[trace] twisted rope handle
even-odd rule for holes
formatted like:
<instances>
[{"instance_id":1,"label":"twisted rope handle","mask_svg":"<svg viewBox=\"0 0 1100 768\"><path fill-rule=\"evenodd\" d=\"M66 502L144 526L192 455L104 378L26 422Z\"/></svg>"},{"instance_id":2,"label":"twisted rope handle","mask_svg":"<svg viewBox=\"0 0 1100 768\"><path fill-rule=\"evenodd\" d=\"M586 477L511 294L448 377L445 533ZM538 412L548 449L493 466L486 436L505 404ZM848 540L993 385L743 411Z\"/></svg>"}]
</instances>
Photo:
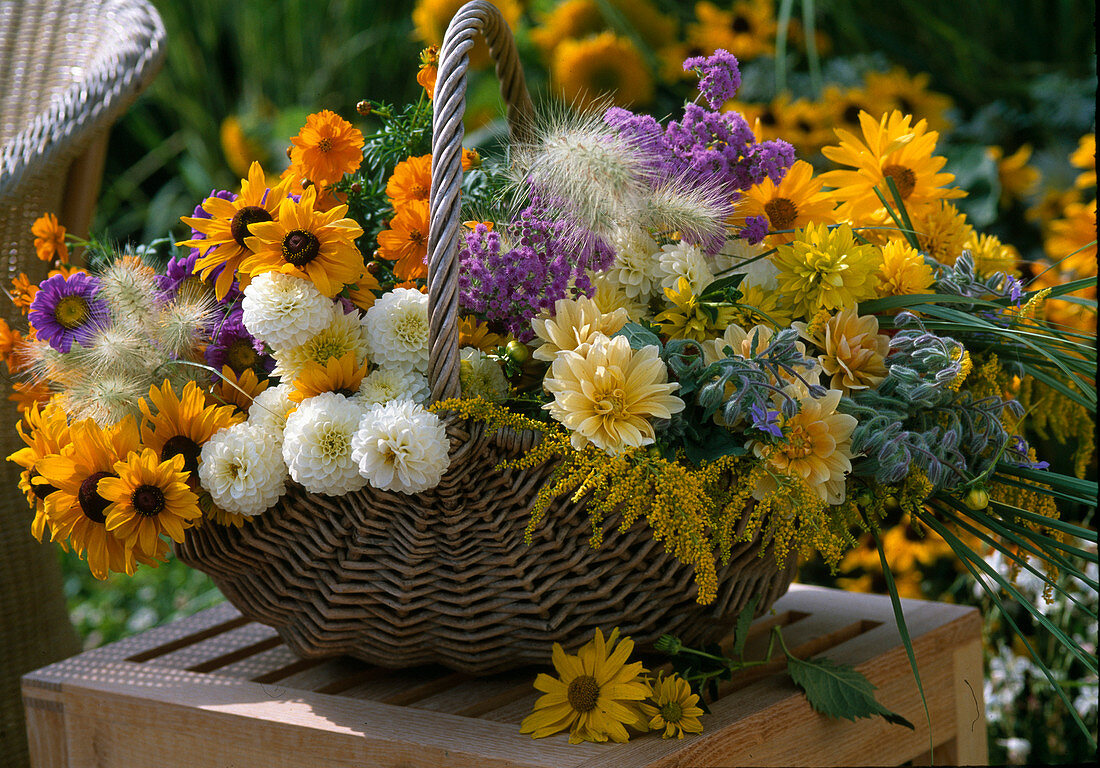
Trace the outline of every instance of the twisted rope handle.
<instances>
[{"instance_id":1,"label":"twisted rope handle","mask_svg":"<svg viewBox=\"0 0 1100 768\"><path fill-rule=\"evenodd\" d=\"M522 141L526 136L533 109L511 31L497 8L484 0L473 0L462 7L451 20L445 35L440 55L434 97L430 215L428 246L429 380L433 402L460 394L458 339L458 301L459 239L462 174L461 159L468 54L479 34L484 36L495 64L512 139Z\"/></svg>"}]
</instances>

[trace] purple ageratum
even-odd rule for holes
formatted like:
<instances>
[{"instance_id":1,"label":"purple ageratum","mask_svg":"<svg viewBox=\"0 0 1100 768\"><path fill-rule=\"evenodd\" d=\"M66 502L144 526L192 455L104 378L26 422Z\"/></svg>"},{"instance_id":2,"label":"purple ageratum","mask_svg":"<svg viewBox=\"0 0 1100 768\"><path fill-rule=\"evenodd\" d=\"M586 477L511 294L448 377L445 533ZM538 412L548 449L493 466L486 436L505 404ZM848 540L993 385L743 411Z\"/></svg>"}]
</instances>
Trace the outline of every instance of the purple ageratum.
<instances>
[{"instance_id":1,"label":"purple ageratum","mask_svg":"<svg viewBox=\"0 0 1100 768\"><path fill-rule=\"evenodd\" d=\"M253 337L246 329L243 322L243 308L238 305L225 316L212 332L210 344L206 347L205 354L206 363L219 372L227 364L238 377L246 370L251 369L260 377L270 374L275 364L274 358L266 354L264 344Z\"/></svg>"},{"instance_id":2,"label":"purple ageratum","mask_svg":"<svg viewBox=\"0 0 1100 768\"><path fill-rule=\"evenodd\" d=\"M683 62L684 71L696 70L700 77L699 89L712 109L717 110L727 101L733 98L741 83L741 76L737 59L725 49L717 49L712 55L692 57Z\"/></svg>"},{"instance_id":3,"label":"purple ageratum","mask_svg":"<svg viewBox=\"0 0 1100 768\"><path fill-rule=\"evenodd\" d=\"M46 341L56 350L63 353L69 352L74 342L83 345L99 330L107 324L109 317L107 303L98 297L100 283L97 278L81 271L67 276L55 275L43 281L29 308L28 320L37 333L38 338Z\"/></svg>"},{"instance_id":4,"label":"purple ageratum","mask_svg":"<svg viewBox=\"0 0 1100 768\"><path fill-rule=\"evenodd\" d=\"M464 307L505 328L523 342L534 337L529 321L540 312L553 306L557 300L572 295L591 295L592 287L587 272L607 269L615 255L606 243L595 237L576 240L576 224L550 217L538 197L506 228L515 247L507 248L502 233L480 224L472 231L465 233L465 244L460 254L461 268L459 279L460 301Z\"/></svg>"}]
</instances>

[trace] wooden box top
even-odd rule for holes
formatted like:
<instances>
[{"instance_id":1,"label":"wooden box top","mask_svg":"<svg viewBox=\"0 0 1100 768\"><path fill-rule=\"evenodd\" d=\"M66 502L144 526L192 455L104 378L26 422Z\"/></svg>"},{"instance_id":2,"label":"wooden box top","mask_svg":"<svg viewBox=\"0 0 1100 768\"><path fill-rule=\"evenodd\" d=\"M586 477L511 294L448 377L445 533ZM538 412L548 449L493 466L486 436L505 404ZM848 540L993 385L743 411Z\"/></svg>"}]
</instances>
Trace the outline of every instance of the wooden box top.
<instances>
[{"instance_id":1,"label":"wooden box top","mask_svg":"<svg viewBox=\"0 0 1100 768\"><path fill-rule=\"evenodd\" d=\"M586 766L807 765L900 764L926 754L930 744L924 712L887 597L796 585L751 630L746 656L762 659L769 629L780 623L787 646L799 657L823 655L855 666L878 687L877 700L916 724L915 732L874 719L832 720L817 714L782 671L782 660L749 670L724 684L700 735L667 741L652 733L623 744L568 744L565 735L536 740L519 733L519 724L533 706L535 668L476 679L435 666L392 672L353 659L303 660L292 654L272 628L246 620L228 603L25 675L23 685L32 753L37 768L143 766L202 768L258 766ZM903 599L932 723L932 739L939 759L977 763L984 759L985 737L979 615L973 608Z\"/></svg>"}]
</instances>

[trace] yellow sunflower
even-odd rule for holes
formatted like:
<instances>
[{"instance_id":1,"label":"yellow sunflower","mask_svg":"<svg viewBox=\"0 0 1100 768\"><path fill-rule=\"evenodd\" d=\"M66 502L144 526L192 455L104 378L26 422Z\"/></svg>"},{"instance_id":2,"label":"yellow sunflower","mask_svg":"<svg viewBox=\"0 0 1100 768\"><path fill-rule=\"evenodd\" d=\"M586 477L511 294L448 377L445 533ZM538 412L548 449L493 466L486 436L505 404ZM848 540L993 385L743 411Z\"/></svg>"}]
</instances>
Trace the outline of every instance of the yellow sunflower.
<instances>
[{"instance_id":1,"label":"yellow sunflower","mask_svg":"<svg viewBox=\"0 0 1100 768\"><path fill-rule=\"evenodd\" d=\"M1041 175L1039 170L1029 164L1032 152L1031 144L1024 144L1014 153L1005 158L1002 147L994 145L988 147L985 154L997 164L998 177L1001 188L999 203L1002 207L1009 207L1014 200L1022 200L1033 192L1038 185Z\"/></svg>"},{"instance_id":2,"label":"yellow sunflower","mask_svg":"<svg viewBox=\"0 0 1100 768\"><path fill-rule=\"evenodd\" d=\"M57 257L62 264L67 264L69 260L69 255L65 239L66 231L65 227L60 225L56 216L48 213L35 220L32 225L32 233L34 237L34 245L37 257L41 260L48 262Z\"/></svg>"},{"instance_id":3,"label":"yellow sunflower","mask_svg":"<svg viewBox=\"0 0 1100 768\"><path fill-rule=\"evenodd\" d=\"M116 475L101 478L98 485L99 495L110 504L105 511L106 529L124 542L125 546L147 557L153 557L158 552L160 535L165 534L178 543L183 541L185 529L191 527L201 516L197 495L188 488L189 473L184 470L185 456L177 454L162 462L153 449L145 448L140 451L133 451L113 466Z\"/></svg>"},{"instance_id":4,"label":"yellow sunflower","mask_svg":"<svg viewBox=\"0 0 1100 768\"><path fill-rule=\"evenodd\" d=\"M798 231L794 240L788 245L779 245L777 253L770 259L779 272L776 277L780 292L790 297L795 317L811 317L821 309L837 310L876 296L881 259L881 252L872 245L857 244L851 227L844 223L831 230L824 224L809 224L806 229Z\"/></svg>"},{"instance_id":5,"label":"yellow sunflower","mask_svg":"<svg viewBox=\"0 0 1100 768\"><path fill-rule=\"evenodd\" d=\"M878 189L894 207L892 195L885 181L888 176L892 179L910 215L917 216L940 201L965 196L965 191L944 187L954 181L954 175L940 172L947 158L932 155L939 133L928 130L924 120L911 126L912 118L895 111L877 121L864 111L860 113L863 141L845 130L836 129L840 144L823 148L822 153L833 162L855 169L829 171L819 177L824 185L836 188L835 197L842 202L837 214L843 218L862 218L881 208L882 204L874 190Z\"/></svg>"},{"instance_id":6,"label":"yellow sunflower","mask_svg":"<svg viewBox=\"0 0 1100 768\"><path fill-rule=\"evenodd\" d=\"M1096 139L1095 134L1091 133L1081 137L1077 148L1070 156L1070 162L1072 166L1082 171L1075 181L1074 186L1079 189L1083 189L1096 186Z\"/></svg>"},{"instance_id":7,"label":"yellow sunflower","mask_svg":"<svg viewBox=\"0 0 1100 768\"><path fill-rule=\"evenodd\" d=\"M381 289L379 281L368 269L364 271L354 286L348 286L347 293L349 300L359 309L365 311L371 308L377 299L376 291Z\"/></svg>"},{"instance_id":8,"label":"yellow sunflower","mask_svg":"<svg viewBox=\"0 0 1100 768\"><path fill-rule=\"evenodd\" d=\"M147 422L141 425L143 447L153 450L162 463L180 455L183 460L182 470L187 472L196 483L199 458L203 444L219 431L245 420L235 413L232 406L207 406L205 392L193 381L187 383L178 397L166 379L161 387L151 386L148 396L139 401L139 406Z\"/></svg>"},{"instance_id":9,"label":"yellow sunflower","mask_svg":"<svg viewBox=\"0 0 1100 768\"><path fill-rule=\"evenodd\" d=\"M742 283L738 289L742 295L737 305L729 310L729 322L746 329L761 325L777 328L783 328L790 325L792 318L792 308L787 297L774 290L769 290L760 285Z\"/></svg>"},{"instance_id":10,"label":"yellow sunflower","mask_svg":"<svg viewBox=\"0 0 1100 768\"><path fill-rule=\"evenodd\" d=\"M832 212L835 204L832 194L821 192L822 184L813 178L813 167L808 163L798 160L791 167L779 185L766 178L759 184L752 187L745 192L738 205L739 211L746 216L767 215L770 231L777 233L768 236L768 244L788 243L793 239L795 230L812 223L833 224L836 220ZM792 230L785 234L782 230Z\"/></svg>"},{"instance_id":11,"label":"yellow sunflower","mask_svg":"<svg viewBox=\"0 0 1100 768\"><path fill-rule=\"evenodd\" d=\"M181 221L205 236L176 244L199 249L200 256L195 265L195 270L205 281L216 270L221 270L216 279L215 290L219 301L227 295L244 259L252 253L245 241L252 232L251 227L259 222L271 222L276 218L281 200L285 200L290 182L287 178L271 187L259 164L254 162L249 170L248 178L243 180L237 199L230 201L216 196L208 197L201 206L211 218L181 217Z\"/></svg>"},{"instance_id":12,"label":"yellow sunflower","mask_svg":"<svg viewBox=\"0 0 1100 768\"><path fill-rule=\"evenodd\" d=\"M430 45L441 46L446 29L451 19L468 0L417 0L412 16L416 37ZM489 0L490 3L498 8L509 28L516 30L522 14L522 4L516 0ZM470 67L483 68L489 61L489 50L479 34L474 45L469 54Z\"/></svg>"},{"instance_id":13,"label":"yellow sunflower","mask_svg":"<svg viewBox=\"0 0 1100 768\"><path fill-rule=\"evenodd\" d=\"M106 528L106 511L109 503L98 491L98 483L101 479L114 476L116 462L141 446L137 424L132 417L128 417L111 428L102 429L91 418L76 422L70 428L71 442L57 454L43 457L36 465L43 478L56 489L45 500L46 513L54 541L67 541L81 558L86 557L91 571L97 579L106 579L110 571L133 574L135 553ZM150 557L159 557L160 549Z\"/></svg>"},{"instance_id":14,"label":"yellow sunflower","mask_svg":"<svg viewBox=\"0 0 1100 768\"><path fill-rule=\"evenodd\" d=\"M951 130L953 123L946 115L953 105L950 97L928 89L931 77L928 73L918 73L912 76L902 67L896 66L885 72L868 71L864 77L864 86L870 102L881 105L882 111L898 110L902 113L926 120L930 129L937 131Z\"/></svg>"},{"instance_id":15,"label":"yellow sunflower","mask_svg":"<svg viewBox=\"0 0 1100 768\"><path fill-rule=\"evenodd\" d=\"M356 361L357 356L354 351L349 351L339 358L330 358L323 364L311 361L307 362L298 372L293 384L293 390L287 395L291 401L297 403L325 392L334 392L350 398L358 393L359 387L368 370L368 363L364 361L360 366Z\"/></svg>"},{"instance_id":16,"label":"yellow sunflower","mask_svg":"<svg viewBox=\"0 0 1100 768\"><path fill-rule=\"evenodd\" d=\"M882 114L889 109L889 105L872 99L865 89L859 87L843 88L831 84L824 89L820 103L825 114L829 116L827 121L835 128L840 128L853 132L861 130L860 114L865 111L873 116ZM831 142L834 136L830 135L828 139Z\"/></svg>"},{"instance_id":17,"label":"yellow sunflower","mask_svg":"<svg viewBox=\"0 0 1100 768\"><path fill-rule=\"evenodd\" d=\"M258 377L253 369L245 369L239 377L228 365L224 365L218 381L211 390L212 398L208 398L208 404L212 401L215 405L224 403L232 406L240 412L247 413L254 398L269 387L269 381Z\"/></svg>"},{"instance_id":18,"label":"yellow sunflower","mask_svg":"<svg viewBox=\"0 0 1100 768\"><path fill-rule=\"evenodd\" d=\"M330 109L307 116L307 122L291 140L290 159L299 176L321 186L331 185L359 167L363 159L362 150L364 138L361 132Z\"/></svg>"},{"instance_id":19,"label":"yellow sunflower","mask_svg":"<svg viewBox=\"0 0 1100 768\"><path fill-rule=\"evenodd\" d=\"M66 412L60 407L51 403L40 410L36 403L24 411L22 420L16 425L17 432L26 445L6 458L23 468L18 483L35 515L32 524L32 534L41 542L47 522L44 500L56 489L43 478L36 467L37 462L46 456L59 453L70 441Z\"/></svg>"},{"instance_id":20,"label":"yellow sunflower","mask_svg":"<svg viewBox=\"0 0 1100 768\"><path fill-rule=\"evenodd\" d=\"M726 50L742 61L773 53L776 28L773 0L736 0L727 11L710 2L697 2L695 6L696 23L687 26L687 40L690 45L696 46L709 54L720 48Z\"/></svg>"},{"instance_id":21,"label":"yellow sunflower","mask_svg":"<svg viewBox=\"0 0 1100 768\"><path fill-rule=\"evenodd\" d=\"M544 57L549 60L559 44L568 39L580 39L605 31L608 26L596 0L565 0L553 7L552 11L537 15L539 24L531 29L530 36L532 41L540 50Z\"/></svg>"},{"instance_id":22,"label":"yellow sunflower","mask_svg":"<svg viewBox=\"0 0 1100 768\"><path fill-rule=\"evenodd\" d=\"M661 673L653 684L651 698L652 704L644 703L639 706L648 721L649 728L654 731L664 730L662 737L682 739L685 732L690 733L701 733L703 728L699 718L704 712L698 705L700 696L692 693L687 681L675 674L666 677Z\"/></svg>"},{"instance_id":23,"label":"yellow sunflower","mask_svg":"<svg viewBox=\"0 0 1100 768\"><path fill-rule=\"evenodd\" d=\"M333 297L342 290L345 284L356 283L365 270L362 256L354 242L364 231L354 220L344 217L348 209L346 205L339 205L326 212L315 211L316 187L312 186L306 189L298 203L288 197L281 203L277 220L252 224L252 236L245 239L247 246L252 252L241 261L240 269L252 276L271 271L275 271L310 280L324 296Z\"/></svg>"},{"instance_id":24,"label":"yellow sunflower","mask_svg":"<svg viewBox=\"0 0 1100 768\"><path fill-rule=\"evenodd\" d=\"M608 740L621 743L629 739L624 725L640 725L636 705L649 695L649 687L640 676L646 673L641 662L626 663L635 646L629 637L620 639L617 627L606 640L598 628L593 640L581 648L577 655L567 655L559 644L554 643L552 659L558 678L540 672L533 686L544 694L536 701L533 712L521 723L521 733L530 733L533 738L542 738L569 728L569 743L588 741L604 742Z\"/></svg>"},{"instance_id":25,"label":"yellow sunflower","mask_svg":"<svg viewBox=\"0 0 1100 768\"><path fill-rule=\"evenodd\" d=\"M483 352L487 352L496 347L506 344L509 339L505 336L491 331L488 324L483 322L472 316L465 316L460 319L459 334L459 347L474 347Z\"/></svg>"},{"instance_id":26,"label":"yellow sunflower","mask_svg":"<svg viewBox=\"0 0 1100 768\"><path fill-rule=\"evenodd\" d=\"M551 81L566 101L582 109L597 103L607 94L616 106L627 107L648 104L654 96L653 80L642 57L632 42L611 32L606 32L581 40L565 40L557 47L551 66Z\"/></svg>"}]
</instances>

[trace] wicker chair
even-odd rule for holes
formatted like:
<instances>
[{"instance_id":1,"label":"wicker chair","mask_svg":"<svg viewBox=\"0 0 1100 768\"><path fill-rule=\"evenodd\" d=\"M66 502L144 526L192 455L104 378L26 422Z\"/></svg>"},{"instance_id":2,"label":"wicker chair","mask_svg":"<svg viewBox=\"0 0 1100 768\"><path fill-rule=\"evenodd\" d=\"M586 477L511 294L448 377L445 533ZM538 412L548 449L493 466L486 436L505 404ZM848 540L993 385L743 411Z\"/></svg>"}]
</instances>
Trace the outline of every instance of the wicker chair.
<instances>
[{"instance_id":1,"label":"wicker chair","mask_svg":"<svg viewBox=\"0 0 1100 768\"><path fill-rule=\"evenodd\" d=\"M35 259L30 226L44 212L55 212L70 232L87 234L102 172L108 131L113 122L151 80L163 59L165 34L159 15L146 0L0 0L0 278L5 286L22 271L36 282L45 276L45 265ZM0 460L0 678L0 753L4 766L26 766L27 756L19 683L21 674L79 651L78 641L68 620L55 547L35 542L30 535L28 509L17 486L17 466ZM0 397L0 459L23 445L12 427L18 417L11 403ZM0 315L11 324L22 319L11 303L0 298Z\"/></svg>"}]
</instances>

